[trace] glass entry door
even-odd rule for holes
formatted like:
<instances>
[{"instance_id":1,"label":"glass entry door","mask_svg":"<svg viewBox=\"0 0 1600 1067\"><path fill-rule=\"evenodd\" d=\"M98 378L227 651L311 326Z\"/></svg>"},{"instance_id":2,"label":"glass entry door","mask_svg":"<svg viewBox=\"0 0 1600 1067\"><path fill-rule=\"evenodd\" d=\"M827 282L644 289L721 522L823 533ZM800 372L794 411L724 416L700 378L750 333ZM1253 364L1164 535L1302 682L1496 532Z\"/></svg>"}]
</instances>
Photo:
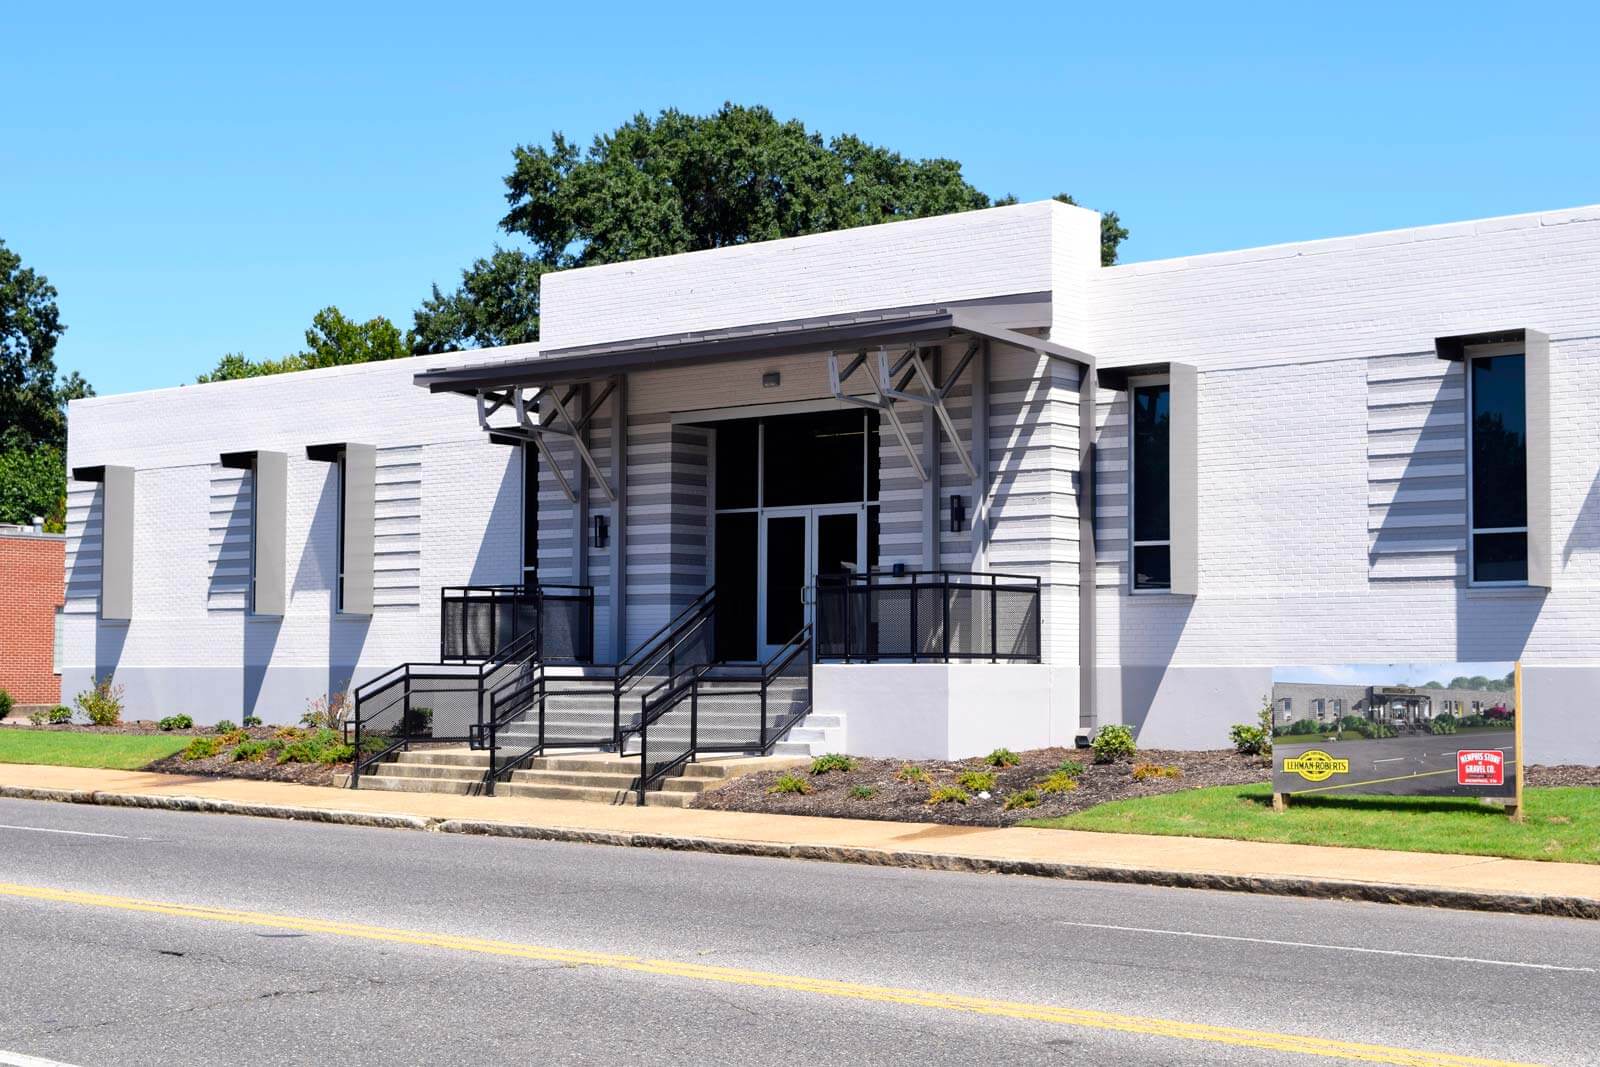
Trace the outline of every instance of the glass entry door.
<instances>
[{"instance_id":1,"label":"glass entry door","mask_svg":"<svg viewBox=\"0 0 1600 1067\"><path fill-rule=\"evenodd\" d=\"M864 509L858 505L768 509L763 514L758 619L760 658L770 658L806 625L814 625L816 576L863 570L866 557Z\"/></svg>"}]
</instances>

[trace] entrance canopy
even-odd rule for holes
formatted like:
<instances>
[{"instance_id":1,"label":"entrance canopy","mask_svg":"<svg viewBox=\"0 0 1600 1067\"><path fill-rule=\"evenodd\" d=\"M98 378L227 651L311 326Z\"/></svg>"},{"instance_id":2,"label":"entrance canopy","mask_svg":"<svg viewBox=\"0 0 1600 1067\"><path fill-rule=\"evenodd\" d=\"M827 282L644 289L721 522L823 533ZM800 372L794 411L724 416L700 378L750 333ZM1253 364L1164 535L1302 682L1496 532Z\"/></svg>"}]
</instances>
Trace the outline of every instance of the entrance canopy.
<instances>
[{"instance_id":1,"label":"entrance canopy","mask_svg":"<svg viewBox=\"0 0 1600 1067\"><path fill-rule=\"evenodd\" d=\"M1092 362L1085 353L1020 331L1023 327L1048 325L1048 300L1042 322L1035 293L1016 297L941 307L898 308L751 326L694 334L643 338L576 348L550 350L534 358L420 372L413 380L430 391L470 394L513 387L550 386L602 379L630 371L809 353L852 352L880 347L936 343L961 334L990 339L1087 366Z\"/></svg>"}]
</instances>

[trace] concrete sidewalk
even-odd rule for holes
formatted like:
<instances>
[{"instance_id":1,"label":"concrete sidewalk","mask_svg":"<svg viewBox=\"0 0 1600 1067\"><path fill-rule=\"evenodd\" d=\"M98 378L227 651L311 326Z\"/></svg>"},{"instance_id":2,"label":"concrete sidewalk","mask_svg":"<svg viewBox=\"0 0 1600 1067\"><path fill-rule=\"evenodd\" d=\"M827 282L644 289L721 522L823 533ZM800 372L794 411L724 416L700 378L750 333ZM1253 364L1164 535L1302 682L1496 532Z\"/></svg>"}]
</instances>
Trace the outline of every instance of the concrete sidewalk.
<instances>
[{"instance_id":1,"label":"concrete sidewalk","mask_svg":"<svg viewBox=\"0 0 1600 1067\"><path fill-rule=\"evenodd\" d=\"M1600 918L1600 866L1329 847L1022 828L986 828L599 804L568 801L344 790L295 784L7 763L0 766L0 796L303 819L360 825L951 870L991 872Z\"/></svg>"}]
</instances>

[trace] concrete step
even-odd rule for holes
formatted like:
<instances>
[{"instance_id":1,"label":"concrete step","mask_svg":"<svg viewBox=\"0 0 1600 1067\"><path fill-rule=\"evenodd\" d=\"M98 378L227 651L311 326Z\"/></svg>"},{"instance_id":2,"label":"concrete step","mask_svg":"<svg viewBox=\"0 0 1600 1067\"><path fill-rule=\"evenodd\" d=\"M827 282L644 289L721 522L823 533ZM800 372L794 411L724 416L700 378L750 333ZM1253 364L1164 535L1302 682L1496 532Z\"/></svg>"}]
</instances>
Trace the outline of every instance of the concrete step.
<instances>
[{"instance_id":1,"label":"concrete step","mask_svg":"<svg viewBox=\"0 0 1600 1067\"><path fill-rule=\"evenodd\" d=\"M614 789L619 790L632 788L637 783L637 773L600 773L563 770L520 770L513 773L512 781L520 784L572 786L601 789Z\"/></svg>"},{"instance_id":2,"label":"concrete step","mask_svg":"<svg viewBox=\"0 0 1600 1067\"><path fill-rule=\"evenodd\" d=\"M390 791L466 795L477 792L479 782L454 779L416 778L362 774L358 788Z\"/></svg>"},{"instance_id":3,"label":"concrete step","mask_svg":"<svg viewBox=\"0 0 1600 1067\"><path fill-rule=\"evenodd\" d=\"M489 756L487 752L462 749L425 750L407 750L399 752L393 762L405 765L426 765L476 768L480 770L488 768Z\"/></svg>"},{"instance_id":4,"label":"concrete step","mask_svg":"<svg viewBox=\"0 0 1600 1067\"><path fill-rule=\"evenodd\" d=\"M369 775L373 777L473 781L481 781L485 768L479 768L441 764L419 764L391 763L385 762L369 769L364 776Z\"/></svg>"}]
</instances>

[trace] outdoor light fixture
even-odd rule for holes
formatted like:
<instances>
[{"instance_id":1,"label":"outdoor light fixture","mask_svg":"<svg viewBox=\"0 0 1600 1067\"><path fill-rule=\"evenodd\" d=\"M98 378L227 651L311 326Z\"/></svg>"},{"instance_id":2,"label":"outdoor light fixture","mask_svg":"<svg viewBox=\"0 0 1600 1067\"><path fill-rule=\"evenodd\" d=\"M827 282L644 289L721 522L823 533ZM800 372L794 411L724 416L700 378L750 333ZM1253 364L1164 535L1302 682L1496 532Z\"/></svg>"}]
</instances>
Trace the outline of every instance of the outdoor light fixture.
<instances>
[{"instance_id":1,"label":"outdoor light fixture","mask_svg":"<svg viewBox=\"0 0 1600 1067\"><path fill-rule=\"evenodd\" d=\"M598 514L592 517L592 536L591 543L593 548L607 548L609 541L609 524L608 515Z\"/></svg>"},{"instance_id":2,"label":"outdoor light fixture","mask_svg":"<svg viewBox=\"0 0 1600 1067\"><path fill-rule=\"evenodd\" d=\"M906 573L906 564L903 562L895 562L892 566L892 575L897 578L904 577Z\"/></svg>"},{"instance_id":3,"label":"outdoor light fixture","mask_svg":"<svg viewBox=\"0 0 1600 1067\"><path fill-rule=\"evenodd\" d=\"M762 386L765 388L776 388L780 386L781 382L781 374L777 371L769 371L762 374Z\"/></svg>"},{"instance_id":4,"label":"outdoor light fixture","mask_svg":"<svg viewBox=\"0 0 1600 1067\"><path fill-rule=\"evenodd\" d=\"M949 504L950 518L950 532L955 533L963 532L966 516L966 502L964 497L953 494L950 498Z\"/></svg>"}]
</instances>

